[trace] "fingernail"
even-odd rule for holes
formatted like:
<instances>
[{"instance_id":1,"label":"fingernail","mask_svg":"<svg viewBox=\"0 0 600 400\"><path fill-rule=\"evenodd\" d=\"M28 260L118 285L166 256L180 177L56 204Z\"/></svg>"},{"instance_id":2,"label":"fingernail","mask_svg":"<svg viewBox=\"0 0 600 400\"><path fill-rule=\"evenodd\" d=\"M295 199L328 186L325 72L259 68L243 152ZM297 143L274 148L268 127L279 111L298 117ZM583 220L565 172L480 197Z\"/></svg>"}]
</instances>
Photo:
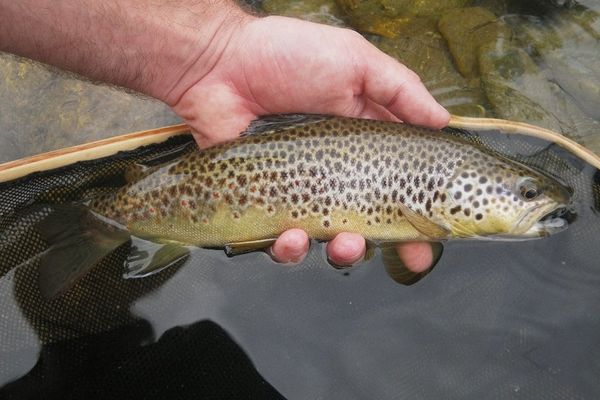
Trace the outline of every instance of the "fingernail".
<instances>
[{"instance_id":1,"label":"fingernail","mask_svg":"<svg viewBox=\"0 0 600 400\"><path fill-rule=\"evenodd\" d=\"M345 269L350 268L357 265L358 264L362 261L363 261L363 257L359 257L359 258L349 263L344 265L334 262L331 258L327 257L327 262L334 268L339 270L341 269Z\"/></svg>"}]
</instances>

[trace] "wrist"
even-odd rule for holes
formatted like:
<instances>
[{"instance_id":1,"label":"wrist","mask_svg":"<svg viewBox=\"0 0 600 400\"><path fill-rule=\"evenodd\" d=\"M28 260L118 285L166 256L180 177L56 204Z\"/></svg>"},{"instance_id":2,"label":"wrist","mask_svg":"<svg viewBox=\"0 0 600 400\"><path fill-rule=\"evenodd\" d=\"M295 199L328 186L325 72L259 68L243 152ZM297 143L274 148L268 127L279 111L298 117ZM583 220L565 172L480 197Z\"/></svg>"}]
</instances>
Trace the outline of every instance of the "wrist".
<instances>
[{"instance_id":1,"label":"wrist","mask_svg":"<svg viewBox=\"0 0 600 400\"><path fill-rule=\"evenodd\" d=\"M40 61L87 77L93 80L102 81L136 90L172 104L172 99L176 97L180 86L185 84L185 78L191 71L199 78L208 71L226 45L227 39L236 27L252 17L243 12L232 0L175 0L168 2L159 2L148 0L124 1L118 0L66 0L62 1L44 0L20 0L16 1L0 1L0 51L6 51Z\"/></svg>"},{"instance_id":2,"label":"wrist","mask_svg":"<svg viewBox=\"0 0 600 400\"><path fill-rule=\"evenodd\" d=\"M147 86L141 89L141 91L163 101L171 106L175 105L186 91L203 78L212 70L222 57L233 35L243 26L257 18L246 13L236 5L232 3L209 7L217 9L207 11L205 7L197 12L188 8L188 14L182 17L183 21L176 27L171 23L164 34L166 38L163 49L157 52L156 58L151 75L156 78L147 82Z\"/></svg>"}]
</instances>

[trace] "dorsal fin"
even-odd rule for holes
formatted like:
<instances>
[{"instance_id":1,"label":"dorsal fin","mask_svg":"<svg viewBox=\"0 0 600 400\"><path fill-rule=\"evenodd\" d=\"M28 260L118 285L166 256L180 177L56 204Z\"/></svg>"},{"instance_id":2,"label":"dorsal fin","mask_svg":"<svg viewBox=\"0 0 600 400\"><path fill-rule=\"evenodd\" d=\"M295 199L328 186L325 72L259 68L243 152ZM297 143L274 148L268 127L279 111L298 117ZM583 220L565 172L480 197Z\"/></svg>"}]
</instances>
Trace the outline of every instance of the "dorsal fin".
<instances>
[{"instance_id":1,"label":"dorsal fin","mask_svg":"<svg viewBox=\"0 0 600 400\"><path fill-rule=\"evenodd\" d=\"M243 136L247 136L259 134L266 134L287 129L308 125L332 118L331 116L312 114L275 114L277 115L272 115L261 117L251 122L247 128L239 135Z\"/></svg>"}]
</instances>

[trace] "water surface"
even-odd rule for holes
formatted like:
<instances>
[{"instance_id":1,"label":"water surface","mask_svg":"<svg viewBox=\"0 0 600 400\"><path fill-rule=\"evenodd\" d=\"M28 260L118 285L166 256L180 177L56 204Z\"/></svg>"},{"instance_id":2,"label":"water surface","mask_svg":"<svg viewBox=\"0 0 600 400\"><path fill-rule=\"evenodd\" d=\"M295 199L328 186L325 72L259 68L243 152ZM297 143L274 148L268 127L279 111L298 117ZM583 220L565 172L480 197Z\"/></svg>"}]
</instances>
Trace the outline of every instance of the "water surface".
<instances>
[{"instance_id":1,"label":"water surface","mask_svg":"<svg viewBox=\"0 0 600 400\"><path fill-rule=\"evenodd\" d=\"M600 393L600 305L599 173L553 148L544 150L538 143L509 143L514 152L533 158L545 150L570 164L565 176L576 189L578 218L567 231L542 240L522 242L447 242L443 257L432 273L416 285L404 287L389 278L378 258L344 272L328 266L321 245L314 243L306 260L298 266L275 265L261 252L228 259L221 251L196 249L188 263L144 280L121 280L120 253L105 267L94 271L64 297L50 302L39 297L35 264L0 269L0 398L162 398L419 399L511 398L596 399ZM539 6L547 2L530 2L528 8L507 2L479 2L495 15L483 40L493 41L478 45L488 52L477 52L476 64L458 65L439 27L445 11L432 15L418 13L401 24L395 16L389 24L403 34L391 38L385 31L367 33L370 40L416 69L439 100L455 112L467 115L504 116L562 129L573 125L581 129L565 132L598 150L594 100L597 60L597 3L589 0L581 7ZM348 24L349 19L334 2L305 2L281 3L271 10ZM2 123L27 138L39 123L23 117ZM17 99L29 99L29 80L13 82ZM10 133L0 140L26 154L32 154L33 145L14 142ZM116 117L112 132L134 130L131 120ZM510 30L511 38L529 38L526 44L500 41L493 34ZM76 123L56 140L79 141ZM0 116L15 107L5 99L0 104ZM51 109L48 102L33 103L27 105L41 111ZM67 120L76 118L75 111L59 108ZM57 110L40 120L55 124ZM449 23L445 35L457 34ZM83 94L81 98L97 99L97 94ZM101 114L90 113L90 121L96 121ZM0 246L6 246L6 236L0 236ZM89 135L107 134L99 128Z\"/></svg>"}]
</instances>

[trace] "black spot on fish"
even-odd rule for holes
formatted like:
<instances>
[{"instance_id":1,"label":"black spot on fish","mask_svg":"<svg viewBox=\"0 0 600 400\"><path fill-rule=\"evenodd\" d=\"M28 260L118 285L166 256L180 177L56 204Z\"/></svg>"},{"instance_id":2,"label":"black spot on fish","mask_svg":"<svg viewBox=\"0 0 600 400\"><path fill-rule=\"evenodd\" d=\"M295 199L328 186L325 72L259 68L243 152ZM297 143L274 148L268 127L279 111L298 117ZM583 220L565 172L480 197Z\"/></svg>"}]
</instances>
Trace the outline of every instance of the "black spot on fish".
<instances>
[{"instance_id":1,"label":"black spot on fish","mask_svg":"<svg viewBox=\"0 0 600 400\"><path fill-rule=\"evenodd\" d=\"M460 212L462 208L459 204L458 206L456 206L450 209L450 213L453 215L459 212L459 210Z\"/></svg>"},{"instance_id":2,"label":"black spot on fish","mask_svg":"<svg viewBox=\"0 0 600 400\"><path fill-rule=\"evenodd\" d=\"M475 215L476 220L481 220L483 217L483 215L479 213Z\"/></svg>"},{"instance_id":3,"label":"black spot on fish","mask_svg":"<svg viewBox=\"0 0 600 400\"><path fill-rule=\"evenodd\" d=\"M435 186L435 182L434 178L430 178L427 184L427 189L428 191L432 191L433 190Z\"/></svg>"}]
</instances>

